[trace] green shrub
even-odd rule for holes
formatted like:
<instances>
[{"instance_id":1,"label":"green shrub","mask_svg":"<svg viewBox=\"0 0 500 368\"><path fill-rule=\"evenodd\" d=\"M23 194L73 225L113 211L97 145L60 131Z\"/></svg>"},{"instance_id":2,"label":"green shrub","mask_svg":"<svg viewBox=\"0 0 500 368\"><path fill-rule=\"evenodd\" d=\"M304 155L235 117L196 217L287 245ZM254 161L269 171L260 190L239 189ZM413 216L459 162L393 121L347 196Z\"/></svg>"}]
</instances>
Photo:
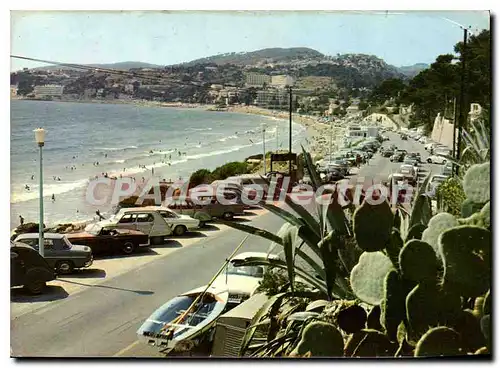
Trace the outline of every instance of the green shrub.
<instances>
[{"instance_id":1,"label":"green shrub","mask_svg":"<svg viewBox=\"0 0 500 368\"><path fill-rule=\"evenodd\" d=\"M196 171L190 176L189 183L190 188L196 187L197 186L201 184L208 184L212 182L212 174L209 170L205 169L201 169Z\"/></svg>"},{"instance_id":2,"label":"green shrub","mask_svg":"<svg viewBox=\"0 0 500 368\"><path fill-rule=\"evenodd\" d=\"M231 162L216 168L211 174L213 180L223 180L229 177L249 173L249 169L247 164L243 162Z\"/></svg>"},{"instance_id":3,"label":"green shrub","mask_svg":"<svg viewBox=\"0 0 500 368\"><path fill-rule=\"evenodd\" d=\"M460 216L462 211L461 212L462 204L466 200L466 196L461 183L457 178L451 177L442 183L438 188L436 192L438 203L438 207L440 211L444 211L449 213L455 216Z\"/></svg>"}]
</instances>

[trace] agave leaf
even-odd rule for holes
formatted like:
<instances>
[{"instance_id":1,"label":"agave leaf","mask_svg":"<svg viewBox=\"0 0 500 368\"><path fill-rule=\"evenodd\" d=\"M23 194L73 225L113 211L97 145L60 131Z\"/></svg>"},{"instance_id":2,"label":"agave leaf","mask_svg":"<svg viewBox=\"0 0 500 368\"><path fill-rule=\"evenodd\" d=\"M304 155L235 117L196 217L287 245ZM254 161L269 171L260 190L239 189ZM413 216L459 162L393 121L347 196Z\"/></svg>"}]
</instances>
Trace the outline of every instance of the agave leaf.
<instances>
[{"instance_id":1,"label":"agave leaf","mask_svg":"<svg viewBox=\"0 0 500 368\"><path fill-rule=\"evenodd\" d=\"M477 153L478 153L482 150L481 149L478 145L478 144L468 132L464 129L462 132L463 137L467 144L467 145L472 146Z\"/></svg>"},{"instance_id":2,"label":"agave leaf","mask_svg":"<svg viewBox=\"0 0 500 368\"><path fill-rule=\"evenodd\" d=\"M319 241L320 243L320 238L316 237L316 234L307 226L301 226L298 233L299 237L304 240L311 250L320 257L321 257L321 252L319 247L318 246Z\"/></svg>"},{"instance_id":3,"label":"agave leaf","mask_svg":"<svg viewBox=\"0 0 500 368\"><path fill-rule=\"evenodd\" d=\"M319 276L324 280L326 280L326 274L324 270L319 263L316 262L310 257L305 253L299 249L296 249L296 255L300 257L302 259L310 266L311 266L318 275Z\"/></svg>"},{"instance_id":4,"label":"agave leaf","mask_svg":"<svg viewBox=\"0 0 500 368\"><path fill-rule=\"evenodd\" d=\"M272 204L268 204L264 202L266 201L260 201L259 205L288 222L295 226L299 227L303 225L303 222L298 219L297 217L285 210Z\"/></svg>"},{"instance_id":5,"label":"agave leaf","mask_svg":"<svg viewBox=\"0 0 500 368\"><path fill-rule=\"evenodd\" d=\"M293 211L297 213L304 222L316 233L318 237L321 237L321 233L320 226L314 217L302 206L294 202L292 198L287 194L285 197L285 202Z\"/></svg>"},{"instance_id":6,"label":"agave leaf","mask_svg":"<svg viewBox=\"0 0 500 368\"><path fill-rule=\"evenodd\" d=\"M331 298L331 295L337 274L337 263L338 255L336 251L337 249L337 244L334 242L340 242L338 237L335 232L336 231L332 231L320 242L319 246L321 250L322 255L322 259L324 266L326 277L326 283L328 291L328 297Z\"/></svg>"},{"instance_id":7,"label":"agave leaf","mask_svg":"<svg viewBox=\"0 0 500 368\"><path fill-rule=\"evenodd\" d=\"M283 241L282 238L266 230L243 224L231 221L227 221L219 219L217 222L250 234L259 236L281 245L283 245Z\"/></svg>"},{"instance_id":8,"label":"agave leaf","mask_svg":"<svg viewBox=\"0 0 500 368\"><path fill-rule=\"evenodd\" d=\"M418 191L416 199L413 205L412 211L410 216L410 220L408 228L410 228L416 224L419 223L427 224L432 214L430 208L430 204L429 197L424 194L426 190L428 183L430 179L430 175L427 175L421 186ZM402 233L403 238L406 238L407 234L405 230L405 234Z\"/></svg>"},{"instance_id":9,"label":"agave leaf","mask_svg":"<svg viewBox=\"0 0 500 368\"><path fill-rule=\"evenodd\" d=\"M287 270L290 283L290 287L293 294L294 291L294 253L295 237L292 236L292 231L288 231L283 238L283 245L286 263L287 265Z\"/></svg>"},{"instance_id":10,"label":"agave leaf","mask_svg":"<svg viewBox=\"0 0 500 368\"><path fill-rule=\"evenodd\" d=\"M313 189L316 191L322 185L321 180L312 161L311 155L305 150L303 146L301 146L303 153L305 163L311 179Z\"/></svg>"}]
</instances>

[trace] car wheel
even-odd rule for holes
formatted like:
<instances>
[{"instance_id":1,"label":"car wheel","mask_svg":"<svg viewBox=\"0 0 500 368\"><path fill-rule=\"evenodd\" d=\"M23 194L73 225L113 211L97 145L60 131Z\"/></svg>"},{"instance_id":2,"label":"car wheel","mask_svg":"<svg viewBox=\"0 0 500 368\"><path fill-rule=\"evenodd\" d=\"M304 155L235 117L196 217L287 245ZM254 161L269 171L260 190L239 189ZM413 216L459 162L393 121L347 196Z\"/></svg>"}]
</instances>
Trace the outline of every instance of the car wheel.
<instances>
[{"instance_id":1,"label":"car wheel","mask_svg":"<svg viewBox=\"0 0 500 368\"><path fill-rule=\"evenodd\" d=\"M233 218L233 213L231 212L225 212L222 217L223 217L224 220L232 220Z\"/></svg>"},{"instance_id":2,"label":"car wheel","mask_svg":"<svg viewBox=\"0 0 500 368\"><path fill-rule=\"evenodd\" d=\"M447 161L446 159L442 161L443 166L444 165L448 162Z\"/></svg>"},{"instance_id":3,"label":"car wheel","mask_svg":"<svg viewBox=\"0 0 500 368\"><path fill-rule=\"evenodd\" d=\"M176 236L180 236L184 235L187 230L187 228L183 225L177 225L174 229L174 233Z\"/></svg>"},{"instance_id":4,"label":"car wheel","mask_svg":"<svg viewBox=\"0 0 500 368\"><path fill-rule=\"evenodd\" d=\"M134 244L130 242L126 242L122 247L122 252L126 254L132 254L134 252L135 248Z\"/></svg>"},{"instance_id":5,"label":"car wheel","mask_svg":"<svg viewBox=\"0 0 500 368\"><path fill-rule=\"evenodd\" d=\"M55 269L56 267L56 272L59 274L68 274L72 272L74 268L74 265L72 261L66 260L65 260L57 262Z\"/></svg>"},{"instance_id":6,"label":"car wheel","mask_svg":"<svg viewBox=\"0 0 500 368\"><path fill-rule=\"evenodd\" d=\"M164 238L159 236L155 236L157 237L152 237L150 240L152 245L160 245L164 243Z\"/></svg>"},{"instance_id":7,"label":"car wheel","mask_svg":"<svg viewBox=\"0 0 500 368\"><path fill-rule=\"evenodd\" d=\"M26 280L24 286L25 289L32 294L40 294L44 290L46 286L46 282L44 278L43 277L42 273L36 270L31 270L31 273L29 270L26 276Z\"/></svg>"},{"instance_id":8,"label":"car wheel","mask_svg":"<svg viewBox=\"0 0 500 368\"><path fill-rule=\"evenodd\" d=\"M428 163L432 163L432 161L429 157L427 160Z\"/></svg>"}]
</instances>

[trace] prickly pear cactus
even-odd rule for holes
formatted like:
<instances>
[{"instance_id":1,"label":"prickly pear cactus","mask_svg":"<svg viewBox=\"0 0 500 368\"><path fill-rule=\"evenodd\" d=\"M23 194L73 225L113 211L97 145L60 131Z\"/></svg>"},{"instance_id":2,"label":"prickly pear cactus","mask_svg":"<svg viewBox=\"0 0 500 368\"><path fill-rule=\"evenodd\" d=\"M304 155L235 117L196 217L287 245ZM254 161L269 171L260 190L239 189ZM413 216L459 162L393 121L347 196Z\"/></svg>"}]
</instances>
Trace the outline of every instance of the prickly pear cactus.
<instances>
[{"instance_id":1,"label":"prickly pear cactus","mask_svg":"<svg viewBox=\"0 0 500 368\"><path fill-rule=\"evenodd\" d=\"M490 164L491 163L487 162L482 164L477 164L470 167L465 174L463 180L463 185L464 191L468 199L476 203L484 203L490 200Z\"/></svg>"},{"instance_id":2,"label":"prickly pear cactus","mask_svg":"<svg viewBox=\"0 0 500 368\"><path fill-rule=\"evenodd\" d=\"M437 254L439 255L438 240L440 234L444 231L459 225L457 219L452 215L448 213L444 212L443 213L439 213L432 217L428 224L427 229L423 231L422 236L422 240L432 246Z\"/></svg>"},{"instance_id":3,"label":"prickly pear cactus","mask_svg":"<svg viewBox=\"0 0 500 368\"><path fill-rule=\"evenodd\" d=\"M381 252L364 252L360 257L357 265L351 270L350 281L352 289L356 296L361 300L372 305L379 305L382 301L384 297L384 281L387 274L390 270L394 269L392 263L388 257Z\"/></svg>"},{"instance_id":4,"label":"prickly pear cactus","mask_svg":"<svg viewBox=\"0 0 500 368\"><path fill-rule=\"evenodd\" d=\"M384 285L384 294L385 296L381 304L381 313L380 320L385 330L387 335L391 341L397 341L397 332L400 322L405 319L405 303L406 291L399 274L396 270L391 270L386 277Z\"/></svg>"},{"instance_id":5,"label":"prickly pear cactus","mask_svg":"<svg viewBox=\"0 0 500 368\"><path fill-rule=\"evenodd\" d=\"M491 212L490 207L490 202L487 202L482 209L481 208L480 214L482 217L483 226L486 228L490 229L491 228L491 224L490 213Z\"/></svg>"},{"instance_id":6,"label":"prickly pear cactus","mask_svg":"<svg viewBox=\"0 0 500 368\"><path fill-rule=\"evenodd\" d=\"M407 243L410 240L415 239L419 240L422 239L423 232L427 229L427 226L421 223L418 223L411 227L408 232L406 239Z\"/></svg>"},{"instance_id":7,"label":"prickly pear cactus","mask_svg":"<svg viewBox=\"0 0 500 368\"><path fill-rule=\"evenodd\" d=\"M420 283L406 296L406 306L407 320L409 324L409 333L412 339L418 340L430 327L435 326L439 324L439 317L437 301L439 296L439 292L435 284Z\"/></svg>"},{"instance_id":8,"label":"prickly pear cactus","mask_svg":"<svg viewBox=\"0 0 500 368\"><path fill-rule=\"evenodd\" d=\"M403 277L409 280L417 282L435 280L437 276L438 266L438 261L435 250L426 242L418 240L411 240L405 244L399 255L399 264Z\"/></svg>"},{"instance_id":9,"label":"prickly pear cactus","mask_svg":"<svg viewBox=\"0 0 500 368\"><path fill-rule=\"evenodd\" d=\"M358 305L352 305L340 311L337 316L337 324L340 329L349 334L359 331L364 328L367 320L367 314L364 308Z\"/></svg>"},{"instance_id":10,"label":"prickly pear cactus","mask_svg":"<svg viewBox=\"0 0 500 368\"><path fill-rule=\"evenodd\" d=\"M490 287L491 273L490 257L491 241L491 232L483 228L474 226L460 226L443 232L439 239L439 247L443 260L444 264L443 287L446 288L459 291L462 296L467 297L474 297L479 296L487 292Z\"/></svg>"},{"instance_id":11,"label":"prickly pear cactus","mask_svg":"<svg viewBox=\"0 0 500 368\"><path fill-rule=\"evenodd\" d=\"M457 332L461 335L461 339L463 348L466 352L473 352L482 347L485 346L486 342L485 338L481 330L479 319L475 317L472 311L468 310L464 310L457 315L454 323L448 326L451 327Z\"/></svg>"},{"instance_id":12,"label":"prickly pear cactus","mask_svg":"<svg viewBox=\"0 0 500 368\"><path fill-rule=\"evenodd\" d=\"M377 205L371 205L368 201L364 201L362 205L355 211L353 218L353 223L355 238L359 247L367 252L375 252L384 249L386 244L390 237L394 219L394 217L389 204L385 201Z\"/></svg>"},{"instance_id":13,"label":"prickly pear cactus","mask_svg":"<svg viewBox=\"0 0 500 368\"><path fill-rule=\"evenodd\" d=\"M342 335L338 329L334 325L319 321L310 323L307 327L305 327L302 333L301 339L297 346L293 351L291 355L302 356L310 351L312 357L338 357L343 356L344 348L344 343Z\"/></svg>"},{"instance_id":14,"label":"prickly pear cactus","mask_svg":"<svg viewBox=\"0 0 500 368\"><path fill-rule=\"evenodd\" d=\"M447 327L442 326L430 329L428 332L424 334L418 342L416 347L414 357L426 357L449 356L462 355L463 353L461 349L460 335L452 329Z\"/></svg>"},{"instance_id":15,"label":"prickly pear cactus","mask_svg":"<svg viewBox=\"0 0 500 368\"><path fill-rule=\"evenodd\" d=\"M354 334L353 334L346 345L345 356L350 357L370 357L393 356L397 349L397 344L390 342L386 335L376 330L364 329Z\"/></svg>"},{"instance_id":16,"label":"prickly pear cactus","mask_svg":"<svg viewBox=\"0 0 500 368\"><path fill-rule=\"evenodd\" d=\"M462 201L461 210L461 214L462 218L466 218L471 216L475 213L481 210L482 206L483 206L482 203L478 203L473 201L470 199L466 199L463 203Z\"/></svg>"}]
</instances>

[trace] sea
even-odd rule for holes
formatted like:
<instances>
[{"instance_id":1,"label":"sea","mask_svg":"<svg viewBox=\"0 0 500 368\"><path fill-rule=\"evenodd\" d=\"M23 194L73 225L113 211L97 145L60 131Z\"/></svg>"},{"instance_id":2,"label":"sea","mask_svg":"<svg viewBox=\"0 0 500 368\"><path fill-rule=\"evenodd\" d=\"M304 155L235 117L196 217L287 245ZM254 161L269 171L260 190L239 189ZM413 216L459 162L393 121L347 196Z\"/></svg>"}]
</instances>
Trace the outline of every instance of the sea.
<instances>
[{"instance_id":1,"label":"sea","mask_svg":"<svg viewBox=\"0 0 500 368\"><path fill-rule=\"evenodd\" d=\"M25 222L39 222L39 148L35 142L33 130L42 126L46 132L43 161L44 223L49 226L60 223L87 221L95 218L97 208L103 215L111 210L112 204L97 205L88 203L86 196L88 185L95 176L134 176L138 180L154 178L170 181L187 180L193 171L203 168L211 170L228 162L241 161L251 155L262 153L264 144L267 151L288 148L289 125L287 120L257 115L210 111L197 108L150 107L131 104L111 104L41 101L11 100L11 229L19 225L19 215L23 217ZM292 123L292 148L295 153L306 138L306 130L301 124ZM262 123L266 126L265 138L262 132Z\"/></svg>"}]
</instances>

